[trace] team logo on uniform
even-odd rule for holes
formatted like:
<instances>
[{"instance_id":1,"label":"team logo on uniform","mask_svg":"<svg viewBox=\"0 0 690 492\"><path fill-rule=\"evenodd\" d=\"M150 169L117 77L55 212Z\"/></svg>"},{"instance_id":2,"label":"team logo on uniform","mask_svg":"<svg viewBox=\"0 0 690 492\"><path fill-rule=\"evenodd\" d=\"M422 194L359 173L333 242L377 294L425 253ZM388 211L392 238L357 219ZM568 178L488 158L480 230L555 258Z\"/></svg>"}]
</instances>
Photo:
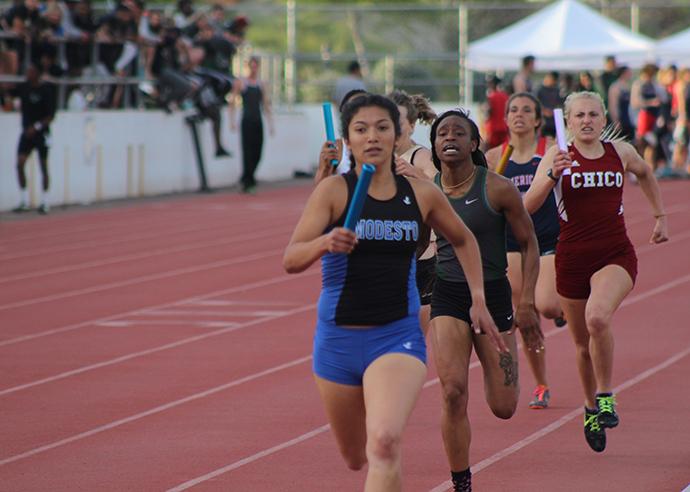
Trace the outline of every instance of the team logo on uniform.
<instances>
[{"instance_id":1,"label":"team logo on uniform","mask_svg":"<svg viewBox=\"0 0 690 492\"><path fill-rule=\"evenodd\" d=\"M407 205L411 205L412 202L411 201L410 197L406 195L403 199L403 203Z\"/></svg>"}]
</instances>

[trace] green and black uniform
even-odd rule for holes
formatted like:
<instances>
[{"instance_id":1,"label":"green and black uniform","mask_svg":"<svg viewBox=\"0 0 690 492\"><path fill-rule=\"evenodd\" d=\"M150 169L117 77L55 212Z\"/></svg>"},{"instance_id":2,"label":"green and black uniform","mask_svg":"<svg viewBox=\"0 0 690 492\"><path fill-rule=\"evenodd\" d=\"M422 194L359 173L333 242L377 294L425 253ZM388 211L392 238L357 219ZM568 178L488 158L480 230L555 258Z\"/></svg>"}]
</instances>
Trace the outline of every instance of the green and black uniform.
<instances>
[{"instance_id":1,"label":"green and black uniform","mask_svg":"<svg viewBox=\"0 0 690 492\"><path fill-rule=\"evenodd\" d=\"M506 230L506 220L503 214L495 211L489 203L486 190L487 168L477 167L473 184L465 195L457 197L447 197L454 210L476 237L481 254L487 307L500 331L507 331L513 326L513 316L510 284L507 279ZM431 301L431 318L439 316L450 316L470 323L471 293L463 270L455 254L453 247L437 230L437 278ZM435 177L436 184L440 186L440 174Z\"/></svg>"}]
</instances>

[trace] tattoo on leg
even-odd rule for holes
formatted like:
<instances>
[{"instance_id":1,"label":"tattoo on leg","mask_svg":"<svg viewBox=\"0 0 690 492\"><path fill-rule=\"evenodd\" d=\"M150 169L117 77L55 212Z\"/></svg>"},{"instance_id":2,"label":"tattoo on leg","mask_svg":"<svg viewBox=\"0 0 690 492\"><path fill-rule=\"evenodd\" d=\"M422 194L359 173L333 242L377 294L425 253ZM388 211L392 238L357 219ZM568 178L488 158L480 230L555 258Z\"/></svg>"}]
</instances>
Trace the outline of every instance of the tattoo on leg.
<instances>
[{"instance_id":1,"label":"tattoo on leg","mask_svg":"<svg viewBox=\"0 0 690 492\"><path fill-rule=\"evenodd\" d=\"M514 361L512 356L510 353L506 354L499 354L499 366L503 369L505 378L504 379L504 385L506 386L517 385L518 379L518 374L517 361Z\"/></svg>"}]
</instances>

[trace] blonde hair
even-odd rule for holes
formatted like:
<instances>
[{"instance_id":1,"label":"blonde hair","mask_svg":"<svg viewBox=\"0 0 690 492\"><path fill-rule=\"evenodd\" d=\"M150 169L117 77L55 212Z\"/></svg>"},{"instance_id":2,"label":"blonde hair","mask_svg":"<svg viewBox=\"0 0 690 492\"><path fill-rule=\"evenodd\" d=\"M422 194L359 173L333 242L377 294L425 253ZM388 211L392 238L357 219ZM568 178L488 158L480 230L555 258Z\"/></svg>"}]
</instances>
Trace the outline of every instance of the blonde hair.
<instances>
[{"instance_id":1,"label":"blonde hair","mask_svg":"<svg viewBox=\"0 0 690 492\"><path fill-rule=\"evenodd\" d=\"M574 92L568 95L564 103L564 114L566 121L569 116L574 102L581 99L587 99L595 101L598 103L602 111L602 115L605 117L607 113L602 97L598 93L590 91L582 91L580 92ZM608 124L602 131L600 138L603 141L612 142L625 141L625 136L622 132L620 126L617 124ZM569 130L567 140L572 142L572 136Z\"/></svg>"},{"instance_id":2,"label":"blonde hair","mask_svg":"<svg viewBox=\"0 0 690 492\"><path fill-rule=\"evenodd\" d=\"M568 95L564 103L564 115L566 119L569 117L572 106L575 101L582 99L588 99L593 100L599 103L603 115L606 116L607 111L602 98L598 93L590 91L581 91L579 92L574 92Z\"/></svg>"}]
</instances>

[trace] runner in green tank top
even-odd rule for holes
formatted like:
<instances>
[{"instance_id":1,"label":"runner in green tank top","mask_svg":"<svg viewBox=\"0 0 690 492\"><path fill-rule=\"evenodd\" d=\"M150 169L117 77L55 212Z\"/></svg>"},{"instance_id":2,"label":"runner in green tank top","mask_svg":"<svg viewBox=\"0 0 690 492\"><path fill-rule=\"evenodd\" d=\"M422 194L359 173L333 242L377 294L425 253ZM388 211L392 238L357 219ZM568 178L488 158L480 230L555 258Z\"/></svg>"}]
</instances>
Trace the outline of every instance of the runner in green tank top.
<instances>
[{"instance_id":1,"label":"runner in green tank top","mask_svg":"<svg viewBox=\"0 0 690 492\"><path fill-rule=\"evenodd\" d=\"M438 374L441 381L443 400L442 433L455 491L471 491L471 475L469 466L470 426L467 414L469 360L474 347L483 368L486 400L493 413L499 418L508 419L514 414L519 396L516 337L512 328L515 324L519 327L528 346L536 351L542 348L543 339L534 302L535 288L539 270L539 250L531 219L524 207L519 192L511 181L487 169L483 153L479 149L480 139L478 127L463 110L452 110L441 115L432 125L431 134L432 155L435 166L440 172L436 179L453 208L476 237L481 253L485 290L486 304L510 352L498 354L486 337L471 329L469 310L473 302L462 266L450 256L452 249L442 234L437 234L438 263L437 278L432 297L431 318L431 337ZM510 284L507 279L506 236L506 223L510 224L522 254L523 281L521 298L513 318Z\"/></svg>"}]
</instances>

